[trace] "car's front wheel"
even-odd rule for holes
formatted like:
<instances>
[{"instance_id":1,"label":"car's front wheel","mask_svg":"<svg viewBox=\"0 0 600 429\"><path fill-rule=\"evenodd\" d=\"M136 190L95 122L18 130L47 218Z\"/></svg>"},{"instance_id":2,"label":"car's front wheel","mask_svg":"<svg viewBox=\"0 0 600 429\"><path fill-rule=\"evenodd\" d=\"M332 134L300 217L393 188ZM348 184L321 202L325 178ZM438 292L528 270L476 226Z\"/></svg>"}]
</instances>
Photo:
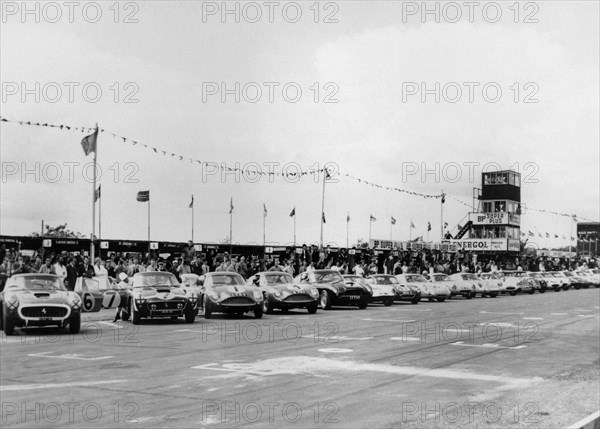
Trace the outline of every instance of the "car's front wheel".
<instances>
[{"instance_id":1,"label":"car's front wheel","mask_svg":"<svg viewBox=\"0 0 600 429\"><path fill-rule=\"evenodd\" d=\"M328 310L330 309L332 304L331 293L327 290L322 290L320 294L320 305L323 310Z\"/></svg>"},{"instance_id":2,"label":"car's front wheel","mask_svg":"<svg viewBox=\"0 0 600 429\"><path fill-rule=\"evenodd\" d=\"M212 308L211 310L210 305L207 301L204 305L204 318L206 319L210 319L212 316Z\"/></svg>"},{"instance_id":3,"label":"car's front wheel","mask_svg":"<svg viewBox=\"0 0 600 429\"><path fill-rule=\"evenodd\" d=\"M383 303L385 307L386 306L392 306L394 301L394 299L392 298L387 298L389 299L385 299Z\"/></svg>"},{"instance_id":4,"label":"car's front wheel","mask_svg":"<svg viewBox=\"0 0 600 429\"><path fill-rule=\"evenodd\" d=\"M77 313L71 317L69 321L69 332L72 334L76 334L80 332L81 322L81 313Z\"/></svg>"},{"instance_id":5,"label":"car's front wheel","mask_svg":"<svg viewBox=\"0 0 600 429\"><path fill-rule=\"evenodd\" d=\"M496 298L498 295L498 293L491 293L489 296L492 298Z\"/></svg>"},{"instance_id":6,"label":"car's front wheel","mask_svg":"<svg viewBox=\"0 0 600 429\"><path fill-rule=\"evenodd\" d=\"M370 298L367 296L365 296L359 301L358 306L359 309L366 309L368 305Z\"/></svg>"},{"instance_id":7,"label":"car's front wheel","mask_svg":"<svg viewBox=\"0 0 600 429\"><path fill-rule=\"evenodd\" d=\"M258 306L254 311L254 315L256 319L258 319L262 318L263 314L263 308L262 306Z\"/></svg>"},{"instance_id":8,"label":"car's front wheel","mask_svg":"<svg viewBox=\"0 0 600 429\"><path fill-rule=\"evenodd\" d=\"M194 323L196 315L196 310L193 308L188 308L190 309L186 310L184 315L185 317L185 322L190 324L193 323Z\"/></svg>"},{"instance_id":9,"label":"car's front wheel","mask_svg":"<svg viewBox=\"0 0 600 429\"><path fill-rule=\"evenodd\" d=\"M438 302L444 302L446 299L446 297L438 297L440 298L436 298Z\"/></svg>"},{"instance_id":10,"label":"car's front wheel","mask_svg":"<svg viewBox=\"0 0 600 429\"><path fill-rule=\"evenodd\" d=\"M138 311L134 308L133 303L131 303L130 306L130 312L132 320L132 323L135 325L139 325L141 322L141 317Z\"/></svg>"},{"instance_id":11,"label":"car's front wheel","mask_svg":"<svg viewBox=\"0 0 600 429\"><path fill-rule=\"evenodd\" d=\"M318 308L318 303L317 302L307 305L307 310L309 314L314 314L317 312Z\"/></svg>"},{"instance_id":12,"label":"car's front wheel","mask_svg":"<svg viewBox=\"0 0 600 429\"><path fill-rule=\"evenodd\" d=\"M9 336L14 334L14 326L15 328L14 322L11 318L7 316L7 312L3 309L2 310L2 326L5 333L5 335Z\"/></svg>"},{"instance_id":13,"label":"car's front wheel","mask_svg":"<svg viewBox=\"0 0 600 429\"><path fill-rule=\"evenodd\" d=\"M421 299L421 297L419 296L417 296L410 301L413 305L419 304L419 303Z\"/></svg>"}]
</instances>

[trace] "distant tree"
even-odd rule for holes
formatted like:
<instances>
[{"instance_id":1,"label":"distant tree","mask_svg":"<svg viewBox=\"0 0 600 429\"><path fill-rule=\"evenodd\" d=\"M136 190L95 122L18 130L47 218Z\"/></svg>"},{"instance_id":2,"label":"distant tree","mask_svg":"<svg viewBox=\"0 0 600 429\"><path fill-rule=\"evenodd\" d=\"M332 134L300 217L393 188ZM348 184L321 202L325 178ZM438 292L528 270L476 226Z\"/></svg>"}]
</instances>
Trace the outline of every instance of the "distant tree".
<instances>
[{"instance_id":1,"label":"distant tree","mask_svg":"<svg viewBox=\"0 0 600 429\"><path fill-rule=\"evenodd\" d=\"M67 229L67 223L53 227L47 224L45 227L44 237L50 237L73 238L86 238L82 233L74 231ZM32 237L41 237L41 234L38 232L34 232L29 235Z\"/></svg>"}]
</instances>

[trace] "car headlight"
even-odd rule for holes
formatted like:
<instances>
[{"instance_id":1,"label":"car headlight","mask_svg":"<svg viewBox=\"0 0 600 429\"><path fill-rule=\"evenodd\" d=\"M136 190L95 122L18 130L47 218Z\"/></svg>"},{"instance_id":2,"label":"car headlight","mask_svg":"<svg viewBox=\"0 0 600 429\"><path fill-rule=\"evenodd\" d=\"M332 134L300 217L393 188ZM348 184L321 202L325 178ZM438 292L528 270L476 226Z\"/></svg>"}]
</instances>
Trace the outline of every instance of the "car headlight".
<instances>
[{"instance_id":1,"label":"car headlight","mask_svg":"<svg viewBox=\"0 0 600 429\"><path fill-rule=\"evenodd\" d=\"M218 300L220 296L218 292L214 291L213 291L208 294L208 295L211 299L216 300Z\"/></svg>"},{"instance_id":2,"label":"car headlight","mask_svg":"<svg viewBox=\"0 0 600 429\"><path fill-rule=\"evenodd\" d=\"M257 301L261 301L263 297L261 292L259 291L253 291L253 295L255 300Z\"/></svg>"},{"instance_id":3,"label":"car headlight","mask_svg":"<svg viewBox=\"0 0 600 429\"><path fill-rule=\"evenodd\" d=\"M82 301L79 295L74 295L72 299L72 301L71 306L76 310L80 308L82 303Z\"/></svg>"},{"instance_id":4,"label":"car headlight","mask_svg":"<svg viewBox=\"0 0 600 429\"><path fill-rule=\"evenodd\" d=\"M310 291L310 295L314 297L315 298L317 298L319 294L317 289L312 288Z\"/></svg>"},{"instance_id":5,"label":"car headlight","mask_svg":"<svg viewBox=\"0 0 600 429\"><path fill-rule=\"evenodd\" d=\"M277 291L273 293L273 295L278 298L282 296L281 292Z\"/></svg>"},{"instance_id":6,"label":"car headlight","mask_svg":"<svg viewBox=\"0 0 600 429\"><path fill-rule=\"evenodd\" d=\"M369 292L368 293L372 295L373 294L373 290L372 290L371 286L367 285L365 285L365 289Z\"/></svg>"},{"instance_id":7,"label":"car headlight","mask_svg":"<svg viewBox=\"0 0 600 429\"><path fill-rule=\"evenodd\" d=\"M455 285L453 285L452 288L453 290L457 290L457 286Z\"/></svg>"},{"instance_id":8,"label":"car headlight","mask_svg":"<svg viewBox=\"0 0 600 429\"><path fill-rule=\"evenodd\" d=\"M6 297L6 302L8 309L14 309L18 307L19 303L19 301L17 295L11 294Z\"/></svg>"},{"instance_id":9,"label":"car headlight","mask_svg":"<svg viewBox=\"0 0 600 429\"><path fill-rule=\"evenodd\" d=\"M193 292L189 292L185 295L187 295L187 297L190 301L194 301L198 300L198 296Z\"/></svg>"},{"instance_id":10,"label":"car headlight","mask_svg":"<svg viewBox=\"0 0 600 429\"><path fill-rule=\"evenodd\" d=\"M474 285L472 285L472 290L476 290L476 286Z\"/></svg>"}]
</instances>

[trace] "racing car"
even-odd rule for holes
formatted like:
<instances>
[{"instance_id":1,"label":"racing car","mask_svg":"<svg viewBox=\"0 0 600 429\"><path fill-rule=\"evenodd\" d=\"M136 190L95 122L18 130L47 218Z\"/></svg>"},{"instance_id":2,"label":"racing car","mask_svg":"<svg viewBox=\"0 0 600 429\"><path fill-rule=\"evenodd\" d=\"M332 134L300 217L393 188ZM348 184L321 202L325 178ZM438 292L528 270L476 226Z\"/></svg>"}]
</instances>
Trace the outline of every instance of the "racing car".
<instances>
[{"instance_id":1,"label":"racing car","mask_svg":"<svg viewBox=\"0 0 600 429\"><path fill-rule=\"evenodd\" d=\"M247 312L253 312L255 318L260 319L263 315L263 293L258 288L247 285L242 276L238 273L232 272L218 271L220 272L211 272L201 276L199 280L203 283L204 289L203 308L205 320L211 318L214 313L233 313L240 316Z\"/></svg>"},{"instance_id":2,"label":"racing car","mask_svg":"<svg viewBox=\"0 0 600 429\"><path fill-rule=\"evenodd\" d=\"M308 284L319 290L319 301L320 307L324 310L329 310L332 306L345 305L356 305L360 309L366 309L372 297L373 293L371 286L363 282L350 280L347 283L338 271L324 269L304 272L295 277L295 282L299 284Z\"/></svg>"},{"instance_id":3,"label":"racing car","mask_svg":"<svg viewBox=\"0 0 600 429\"><path fill-rule=\"evenodd\" d=\"M297 284L293 282L293 278L289 273L274 271L269 271L265 272L260 272L248 278L247 284L251 286L257 286L263 295L263 312L268 314L272 313L274 309L280 309L284 311L295 308L305 308L311 314L317 313L319 293L317 289L307 284Z\"/></svg>"},{"instance_id":4,"label":"racing car","mask_svg":"<svg viewBox=\"0 0 600 429\"><path fill-rule=\"evenodd\" d=\"M367 280L373 291L373 297L371 302L382 302L387 306L391 305L395 301L408 301L414 304L418 304L421 299L421 291L417 288L411 288L401 285L393 275L381 274L374 275L370 275ZM390 302L390 293L392 297Z\"/></svg>"}]
</instances>

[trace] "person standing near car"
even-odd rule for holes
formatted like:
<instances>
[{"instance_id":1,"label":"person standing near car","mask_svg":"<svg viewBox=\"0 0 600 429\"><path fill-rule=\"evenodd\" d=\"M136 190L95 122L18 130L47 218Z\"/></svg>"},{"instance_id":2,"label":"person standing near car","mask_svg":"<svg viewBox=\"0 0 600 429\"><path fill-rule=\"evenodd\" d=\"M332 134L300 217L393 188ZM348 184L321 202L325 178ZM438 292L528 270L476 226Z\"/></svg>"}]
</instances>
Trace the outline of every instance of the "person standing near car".
<instances>
[{"instance_id":1,"label":"person standing near car","mask_svg":"<svg viewBox=\"0 0 600 429\"><path fill-rule=\"evenodd\" d=\"M66 267L67 275L65 281L65 285L69 291L74 291L75 286L78 276L77 261L77 257L72 257Z\"/></svg>"},{"instance_id":2,"label":"person standing near car","mask_svg":"<svg viewBox=\"0 0 600 429\"><path fill-rule=\"evenodd\" d=\"M57 261L54 265L53 268L54 274L58 275L61 279L63 282L67 276L67 272L66 268L64 264L64 260L63 256L59 256Z\"/></svg>"}]
</instances>

